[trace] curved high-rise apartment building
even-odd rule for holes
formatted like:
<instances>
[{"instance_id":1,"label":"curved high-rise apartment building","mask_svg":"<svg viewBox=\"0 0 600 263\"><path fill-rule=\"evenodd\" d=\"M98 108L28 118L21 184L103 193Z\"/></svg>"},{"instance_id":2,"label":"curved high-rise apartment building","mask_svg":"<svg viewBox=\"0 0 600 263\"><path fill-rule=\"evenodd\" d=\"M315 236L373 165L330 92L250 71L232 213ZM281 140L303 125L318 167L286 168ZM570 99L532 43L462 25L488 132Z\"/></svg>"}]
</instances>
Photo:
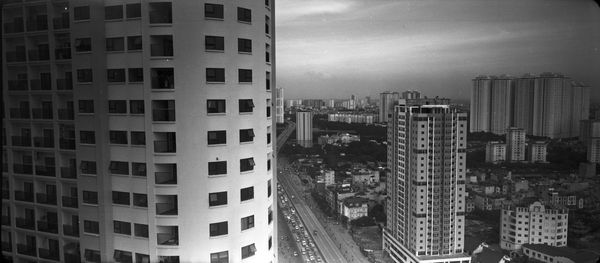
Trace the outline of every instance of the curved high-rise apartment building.
<instances>
[{"instance_id":1,"label":"curved high-rise apartment building","mask_svg":"<svg viewBox=\"0 0 600 263\"><path fill-rule=\"evenodd\" d=\"M275 166L271 88L275 86L274 47L274 0L223 1L219 0L126 1L52 0L38 1L6 0L3 7L3 84L4 112L10 113L3 116L2 253L4 259L14 262L42 260L63 262L277 262L275 184L274 172Z\"/></svg>"}]
</instances>

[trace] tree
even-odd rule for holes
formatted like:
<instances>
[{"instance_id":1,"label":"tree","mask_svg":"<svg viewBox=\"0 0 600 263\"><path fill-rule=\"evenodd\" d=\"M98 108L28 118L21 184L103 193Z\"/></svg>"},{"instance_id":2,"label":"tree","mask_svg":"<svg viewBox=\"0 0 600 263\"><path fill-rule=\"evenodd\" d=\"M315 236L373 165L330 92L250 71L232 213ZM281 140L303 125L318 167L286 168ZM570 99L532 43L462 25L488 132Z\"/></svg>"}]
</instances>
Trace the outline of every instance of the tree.
<instances>
[{"instance_id":1,"label":"tree","mask_svg":"<svg viewBox=\"0 0 600 263\"><path fill-rule=\"evenodd\" d=\"M369 211L368 216L375 219L378 222L385 222L386 220L385 207L381 204L377 204Z\"/></svg>"},{"instance_id":2,"label":"tree","mask_svg":"<svg viewBox=\"0 0 600 263\"><path fill-rule=\"evenodd\" d=\"M364 216L359 218L350 221L350 224L353 226L363 227L368 226L374 226L375 224L375 222L372 217Z\"/></svg>"}]
</instances>

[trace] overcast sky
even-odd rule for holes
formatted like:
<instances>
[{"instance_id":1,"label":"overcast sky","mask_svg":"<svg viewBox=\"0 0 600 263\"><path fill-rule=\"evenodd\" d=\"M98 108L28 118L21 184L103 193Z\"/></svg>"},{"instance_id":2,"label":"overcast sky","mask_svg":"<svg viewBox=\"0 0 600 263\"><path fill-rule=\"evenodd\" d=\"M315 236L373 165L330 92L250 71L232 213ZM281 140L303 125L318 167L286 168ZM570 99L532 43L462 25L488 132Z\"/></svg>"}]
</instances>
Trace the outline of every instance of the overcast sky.
<instances>
[{"instance_id":1,"label":"overcast sky","mask_svg":"<svg viewBox=\"0 0 600 263\"><path fill-rule=\"evenodd\" d=\"M580 0L277 0L276 7L277 85L284 88L285 98L349 98L352 93L361 98L368 95L377 98L379 93L386 90L401 91L415 89L428 96L441 96L457 99L468 99L472 79L481 74L501 74L520 75L524 73L561 72L592 87L593 101L600 102L600 9L594 1Z\"/></svg>"}]
</instances>

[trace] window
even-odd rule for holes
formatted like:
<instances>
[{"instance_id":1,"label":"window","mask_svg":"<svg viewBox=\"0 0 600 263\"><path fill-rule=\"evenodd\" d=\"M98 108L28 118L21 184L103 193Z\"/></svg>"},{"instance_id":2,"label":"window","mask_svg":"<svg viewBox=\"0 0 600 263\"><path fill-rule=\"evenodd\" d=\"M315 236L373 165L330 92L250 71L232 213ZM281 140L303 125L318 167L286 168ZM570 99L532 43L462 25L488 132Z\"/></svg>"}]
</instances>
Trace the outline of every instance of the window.
<instances>
[{"instance_id":1,"label":"window","mask_svg":"<svg viewBox=\"0 0 600 263\"><path fill-rule=\"evenodd\" d=\"M123 17L123 9L122 5L116 5L114 6L106 6L105 9L105 20L111 20L122 19Z\"/></svg>"},{"instance_id":2,"label":"window","mask_svg":"<svg viewBox=\"0 0 600 263\"><path fill-rule=\"evenodd\" d=\"M266 90L269 91L271 90L270 82L271 78L271 76L270 72L266 72Z\"/></svg>"},{"instance_id":3,"label":"window","mask_svg":"<svg viewBox=\"0 0 600 263\"><path fill-rule=\"evenodd\" d=\"M237 17L238 21L243 22L251 23L252 20L251 11L250 9L242 8L243 7L238 7L237 10Z\"/></svg>"},{"instance_id":4,"label":"window","mask_svg":"<svg viewBox=\"0 0 600 263\"><path fill-rule=\"evenodd\" d=\"M106 38L106 51L110 52L123 51L124 51L125 47L125 42L123 37L114 37L112 38Z\"/></svg>"},{"instance_id":5,"label":"window","mask_svg":"<svg viewBox=\"0 0 600 263\"><path fill-rule=\"evenodd\" d=\"M86 174L96 174L96 162L94 161L81 161L80 165L81 173Z\"/></svg>"},{"instance_id":6,"label":"window","mask_svg":"<svg viewBox=\"0 0 600 263\"><path fill-rule=\"evenodd\" d=\"M255 165L253 158L246 158L244 159L240 159L240 172L244 172L253 170Z\"/></svg>"},{"instance_id":7,"label":"window","mask_svg":"<svg viewBox=\"0 0 600 263\"><path fill-rule=\"evenodd\" d=\"M267 170L270 171L271 169L271 159L268 159L267 162Z\"/></svg>"},{"instance_id":8,"label":"window","mask_svg":"<svg viewBox=\"0 0 600 263\"><path fill-rule=\"evenodd\" d=\"M88 204L98 204L98 193L93 191L84 191L86 190L82 191L82 202Z\"/></svg>"},{"instance_id":9,"label":"window","mask_svg":"<svg viewBox=\"0 0 600 263\"><path fill-rule=\"evenodd\" d=\"M152 56L157 56L161 57L168 56L173 56L173 39L172 35L153 35L149 37L151 42L150 47L151 47L150 54Z\"/></svg>"},{"instance_id":10,"label":"window","mask_svg":"<svg viewBox=\"0 0 600 263\"><path fill-rule=\"evenodd\" d=\"M205 36L205 49L209 51L224 51L224 37L220 36Z\"/></svg>"},{"instance_id":11,"label":"window","mask_svg":"<svg viewBox=\"0 0 600 263\"><path fill-rule=\"evenodd\" d=\"M127 251L123 251L115 249L114 251L114 255L113 256L114 262L123 263L131 263L132 261L132 253Z\"/></svg>"},{"instance_id":12,"label":"window","mask_svg":"<svg viewBox=\"0 0 600 263\"><path fill-rule=\"evenodd\" d=\"M225 191L223 192L221 192L209 193L209 206L215 206L226 205L227 203L227 192Z\"/></svg>"},{"instance_id":13,"label":"window","mask_svg":"<svg viewBox=\"0 0 600 263\"><path fill-rule=\"evenodd\" d=\"M153 111L153 121L175 121L175 101L173 100L154 100L152 101Z\"/></svg>"},{"instance_id":14,"label":"window","mask_svg":"<svg viewBox=\"0 0 600 263\"><path fill-rule=\"evenodd\" d=\"M133 205L139 207L148 207L147 194L133 193Z\"/></svg>"},{"instance_id":15,"label":"window","mask_svg":"<svg viewBox=\"0 0 600 263\"><path fill-rule=\"evenodd\" d=\"M216 162L209 162L208 165L208 175L217 175L226 174L227 172L227 162L225 161L218 161Z\"/></svg>"},{"instance_id":16,"label":"window","mask_svg":"<svg viewBox=\"0 0 600 263\"><path fill-rule=\"evenodd\" d=\"M226 144L226 131L224 130L220 130L218 131L208 131L208 145L225 144Z\"/></svg>"},{"instance_id":17,"label":"window","mask_svg":"<svg viewBox=\"0 0 600 263\"><path fill-rule=\"evenodd\" d=\"M139 3L136 3L132 4L127 4L126 7L126 16L128 19L135 18L140 18L141 16L141 4Z\"/></svg>"},{"instance_id":18,"label":"window","mask_svg":"<svg viewBox=\"0 0 600 263\"><path fill-rule=\"evenodd\" d=\"M151 71L151 81L152 89L173 89L174 87L174 69L172 68L152 68Z\"/></svg>"},{"instance_id":19,"label":"window","mask_svg":"<svg viewBox=\"0 0 600 263\"><path fill-rule=\"evenodd\" d=\"M270 59L270 45L268 44L266 44L266 48L265 57L266 57L265 59L266 63L270 63L271 62Z\"/></svg>"},{"instance_id":20,"label":"window","mask_svg":"<svg viewBox=\"0 0 600 263\"><path fill-rule=\"evenodd\" d=\"M129 175L129 167L128 162L118 161L111 161L109 167L110 172L113 174Z\"/></svg>"},{"instance_id":21,"label":"window","mask_svg":"<svg viewBox=\"0 0 600 263\"><path fill-rule=\"evenodd\" d=\"M91 52L91 38L79 38L75 39L75 51L78 52Z\"/></svg>"},{"instance_id":22,"label":"window","mask_svg":"<svg viewBox=\"0 0 600 263\"><path fill-rule=\"evenodd\" d=\"M270 99L267 99L266 116L267 118L271 117L271 103Z\"/></svg>"},{"instance_id":23,"label":"window","mask_svg":"<svg viewBox=\"0 0 600 263\"><path fill-rule=\"evenodd\" d=\"M127 235L131 235L131 224L130 222L126 222L114 220L113 223L114 233Z\"/></svg>"},{"instance_id":24,"label":"window","mask_svg":"<svg viewBox=\"0 0 600 263\"><path fill-rule=\"evenodd\" d=\"M127 133L127 131L117 131L111 130L110 132L109 130L110 143L113 144L128 144Z\"/></svg>"},{"instance_id":25,"label":"window","mask_svg":"<svg viewBox=\"0 0 600 263\"><path fill-rule=\"evenodd\" d=\"M150 262L150 258L149 255L145 254L135 253L135 263L146 263Z\"/></svg>"},{"instance_id":26,"label":"window","mask_svg":"<svg viewBox=\"0 0 600 263\"><path fill-rule=\"evenodd\" d=\"M219 19L223 19L224 17L223 12L224 14L224 9L223 5L217 4L212 4L206 3L205 6L205 18Z\"/></svg>"},{"instance_id":27,"label":"window","mask_svg":"<svg viewBox=\"0 0 600 263\"><path fill-rule=\"evenodd\" d=\"M99 223L96 221L84 220L84 232L86 233L99 234Z\"/></svg>"},{"instance_id":28,"label":"window","mask_svg":"<svg viewBox=\"0 0 600 263\"><path fill-rule=\"evenodd\" d=\"M210 233L210 237L221 236L219 235L224 235L228 234L228 222L226 221L223 222L213 223L209 225Z\"/></svg>"},{"instance_id":29,"label":"window","mask_svg":"<svg viewBox=\"0 0 600 263\"><path fill-rule=\"evenodd\" d=\"M228 251L223 251L221 252L211 253L210 258L211 256L211 260L210 263L229 263L228 255Z\"/></svg>"},{"instance_id":30,"label":"window","mask_svg":"<svg viewBox=\"0 0 600 263\"><path fill-rule=\"evenodd\" d=\"M268 35L270 35L270 18L267 16L265 16L265 33Z\"/></svg>"},{"instance_id":31,"label":"window","mask_svg":"<svg viewBox=\"0 0 600 263\"><path fill-rule=\"evenodd\" d=\"M225 113L226 109L226 101L224 100L207 100L207 113Z\"/></svg>"},{"instance_id":32,"label":"window","mask_svg":"<svg viewBox=\"0 0 600 263\"><path fill-rule=\"evenodd\" d=\"M144 101L142 100L130 100L130 113L133 114L144 114L145 110L144 105Z\"/></svg>"},{"instance_id":33,"label":"window","mask_svg":"<svg viewBox=\"0 0 600 263\"><path fill-rule=\"evenodd\" d=\"M267 196L270 197L271 197L272 193L272 184L270 178L267 183Z\"/></svg>"},{"instance_id":34,"label":"window","mask_svg":"<svg viewBox=\"0 0 600 263\"><path fill-rule=\"evenodd\" d=\"M129 68L128 71L128 81L131 82L143 82L143 68Z\"/></svg>"},{"instance_id":35,"label":"window","mask_svg":"<svg viewBox=\"0 0 600 263\"><path fill-rule=\"evenodd\" d=\"M86 261L91 262L100 263L101 261L100 252L96 250L85 249L84 253L84 257Z\"/></svg>"},{"instance_id":36,"label":"window","mask_svg":"<svg viewBox=\"0 0 600 263\"><path fill-rule=\"evenodd\" d=\"M109 109L109 113L114 114L126 114L127 112L127 101L125 100L109 100L108 103Z\"/></svg>"},{"instance_id":37,"label":"window","mask_svg":"<svg viewBox=\"0 0 600 263\"><path fill-rule=\"evenodd\" d=\"M246 83L251 83L252 81L252 70L250 69L238 69L239 82L241 83L248 82Z\"/></svg>"},{"instance_id":38,"label":"window","mask_svg":"<svg viewBox=\"0 0 600 263\"><path fill-rule=\"evenodd\" d=\"M252 41L253 40L249 39L238 38L238 52L243 53L251 53L252 51Z\"/></svg>"},{"instance_id":39,"label":"window","mask_svg":"<svg viewBox=\"0 0 600 263\"><path fill-rule=\"evenodd\" d=\"M80 131L80 143L83 144L95 144L95 132L93 131Z\"/></svg>"},{"instance_id":40,"label":"window","mask_svg":"<svg viewBox=\"0 0 600 263\"><path fill-rule=\"evenodd\" d=\"M128 36L127 39L128 51L142 50L142 37L140 36Z\"/></svg>"},{"instance_id":41,"label":"window","mask_svg":"<svg viewBox=\"0 0 600 263\"><path fill-rule=\"evenodd\" d=\"M242 259L244 259L254 255L256 251L255 245L254 243L247 246L242 247L241 249L242 255Z\"/></svg>"},{"instance_id":42,"label":"window","mask_svg":"<svg viewBox=\"0 0 600 263\"><path fill-rule=\"evenodd\" d=\"M81 83L90 83L93 81L92 74L92 69L78 69L77 72L77 81Z\"/></svg>"},{"instance_id":43,"label":"window","mask_svg":"<svg viewBox=\"0 0 600 263\"><path fill-rule=\"evenodd\" d=\"M243 201L250 200L254 198L254 194L253 187L248 187L246 188L242 188L240 191L241 201Z\"/></svg>"},{"instance_id":44,"label":"window","mask_svg":"<svg viewBox=\"0 0 600 263\"><path fill-rule=\"evenodd\" d=\"M131 131L131 144L134 145L145 145L146 143L145 136L145 132L141 131Z\"/></svg>"},{"instance_id":45,"label":"window","mask_svg":"<svg viewBox=\"0 0 600 263\"><path fill-rule=\"evenodd\" d=\"M149 236L148 225L143 224L139 224L135 223L134 226L134 235L137 237L141 237L148 238Z\"/></svg>"},{"instance_id":46,"label":"window","mask_svg":"<svg viewBox=\"0 0 600 263\"><path fill-rule=\"evenodd\" d=\"M253 131L253 129L240 129L239 134L240 143L248 142L252 142L255 135Z\"/></svg>"},{"instance_id":47,"label":"window","mask_svg":"<svg viewBox=\"0 0 600 263\"><path fill-rule=\"evenodd\" d=\"M112 200L113 204L126 205L130 205L130 195L128 192L112 191Z\"/></svg>"},{"instance_id":48,"label":"window","mask_svg":"<svg viewBox=\"0 0 600 263\"><path fill-rule=\"evenodd\" d=\"M247 217L241 218L241 231L246 230L254 227L254 216L252 215Z\"/></svg>"},{"instance_id":49,"label":"window","mask_svg":"<svg viewBox=\"0 0 600 263\"><path fill-rule=\"evenodd\" d=\"M206 68L206 81L209 82L225 82L225 69L223 68Z\"/></svg>"},{"instance_id":50,"label":"window","mask_svg":"<svg viewBox=\"0 0 600 263\"><path fill-rule=\"evenodd\" d=\"M78 7L74 7L73 10L74 17L74 21L87 20L91 19L90 18L90 13L89 6L82 6Z\"/></svg>"},{"instance_id":51,"label":"window","mask_svg":"<svg viewBox=\"0 0 600 263\"><path fill-rule=\"evenodd\" d=\"M268 223L270 224L273 220L273 213L272 208L273 207L269 206L268 211Z\"/></svg>"},{"instance_id":52,"label":"window","mask_svg":"<svg viewBox=\"0 0 600 263\"><path fill-rule=\"evenodd\" d=\"M134 162L132 162L132 175L135 176L141 176L145 177L146 175L146 163Z\"/></svg>"},{"instance_id":53,"label":"window","mask_svg":"<svg viewBox=\"0 0 600 263\"><path fill-rule=\"evenodd\" d=\"M252 99L240 99L239 102L239 112L242 113L248 113L253 112L254 105Z\"/></svg>"},{"instance_id":54,"label":"window","mask_svg":"<svg viewBox=\"0 0 600 263\"><path fill-rule=\"evenodd\" d=\"M158 23L161 24L165 24L172 23L172 4L169 2L150 2L148 8L149 6L149 16L150 24L154 24Z\"/></svg>"},{"instance_id":55,"label":"window","mask_svg":"<svg viewBox=\"0 0 600 263\"><path fill-rule=\"evenodd\" d=\"M110 82L125 82L125 69L107 69L107 81Z\"/></svg>"}]
</instances>

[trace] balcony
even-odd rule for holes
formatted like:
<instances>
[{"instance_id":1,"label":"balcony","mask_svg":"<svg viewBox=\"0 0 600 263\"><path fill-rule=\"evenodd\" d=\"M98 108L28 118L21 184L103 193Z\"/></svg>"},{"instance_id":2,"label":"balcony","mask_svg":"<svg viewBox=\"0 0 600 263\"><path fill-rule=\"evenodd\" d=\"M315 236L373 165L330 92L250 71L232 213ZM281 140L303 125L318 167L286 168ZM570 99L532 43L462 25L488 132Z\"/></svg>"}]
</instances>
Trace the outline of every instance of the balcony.
<instances>
[{"instance_id":1,"label":"balcony","mask_svg":"<svg viewBox=\"0 0 600 263\"><path fill-rule=\"evenodd\" d=\"M178 215L177 196L157 196L156 210L156 214L159 215ZM162 202L159 201L162 200Z\"/></svg>"},{"instance_id":2,"label":"balcony","mask_svg":"<svg viewBox=\"0 0 600 263\"><path fill-rule=\"evenodd\" d=\"M60 255L59 251L54 249L52 250L44 248L39 248L38 250L40 258L52 260L59 261L60 257Z\"/></svg>"},{"instance_id":3,"label":"balcony","mask_svg":"<svg viewBox=\"0 0 600 263\"><path fill-rule=\"evenodd\" d=\"M72 79L66 78L64 79L57 79L57 90L73 90Z\"/></svg>"},{"instance_id":4,"label":"balcony","mask_svg":"<svg viewBox=\"0 0 600 263\"><path fill-rule=\"evenodd\" d=\"M53 113L51 109L34 108L33 107L32 112L33 119L41 119L52 120L53 118Z\"/></svg>"},{"instance_id":5,"label":"balcony","mask_svg":"<svg viewBox=\"0 0 600 263\"><path fill-rule=\"evenodd\" d=\"M17 17L12 19L14 20L11 22L4 23L4 33L8 34L15 33L20 33L24 32L23 19L23 17Z\"/></svg>"},{"instance_id":6,"label":"balcony","mask_svg":"<svg viewBox=\"0 0 600 263\"><path fill-rule=\"evenodd\" d=\"M13 164L13 172L15 173L22 174L26 174L33 175L33 165L29 164L22 164L17 163Z\"/></svg>"},{"instance_id":7,"label":"balcony","mask_svg":"<svg viewBox=\"0 0 600 263\"><path fill-rule=\"evenodd\" d=\"M25 229L35 230L35 227L34 220L32 219L21 218L17 217L15 223L17 227Z\"/></svg>"},{"instance_id":8,"label":"balcony","mask_svg":"<svg viewBox=\"0 0 600 263\"><path fill-rule=\"evenodd\" d=\"M10 217L9 215L2 215L1 218L1 224L4 225L10 226L11 222Z\"/></svg>"},{"instance_id":9,"label":"balcony","mask_svg":"<svg viewBox=\"0 0 600 263\"><path fill-rule=\"evenodd\" d=\"M177 246L179 242L178 241L178 231L177 227L163 227L159 226L158 228L171 228L169 229L164 229L168 231L173 231L170 233L157 233L157 244L160 245Z\"/></svg>"},{"instance_id":10,"label":"balcony","mask_svg":"<svg viewBox=\"0 0 600 263\"><path fill-rule=\"evenodd\" d=\"M34 137L34 147L53 148L54 146L54 138L42 137Z\"/></svg>"},{"instance_id":11,"label":"balcony","mask_svg":"<svg viewBox=\"0 0 600 263\"><path fill-rule=\"evenodd\" d=\"M8 90L11 90L24 91L28 90L27 84L27 80L21 79L19 80L8 80Z\"/></svg>"},{"instance_id":12,"label":"balcony","mask_svg":"<svg viewBox=\"0 0 600 263\"><path fill-rule=\"evenodd\" d=\"M29 109L23 108L11 108L10 111L10 118L13 119L28 119L30 118L30 114Z\"/></svg>"},{"instance_id":13,"label":"balcony","mask_svg":"<svg viewBox=\"0 0 600 263\"><path fill-rule=\"evenodd\" d=\"M6 241L2 241L0 247L1 245L1 250L7 252L12 252L12 247L11 243Z\"/></svg>"},{"instance_id":14,"label":"balcony","mask_svg":"<svg viewBox=\"0 0 600 263\"><path fill-rule=\"evenodd\" d=\"M155 153L175 153L176 151L176 145L174 142L166 140L156 140L158 141L154 141L154 149Z\"/></svg>"},{"instance_id":15,"label":"balcony","mask_svg":"<svg viewBox=\"0 0 600 263\"><path fill-rule=\"evenodd\" d=\"M10 63L11 62L25 62L26 60L26 52L23 50L20 50L16 51L7 51L6 54L6 61Z\"/></svg>"},{"instance_id":16,"label":"balcony","mask_svg":"<svg viewBox=\"0 0 600 263\"><path fill-rule=\"evenodd\" d=\"M77 225L70 225L64 224L63 227L63 231L64 235L66 235L75 237L79 237L79 226Z\"/></svg>"},{"instance_id":17,"label":"balcony","mask_svg":"<svg viewBox=\"0 0 600 263\"><path fill-rule=\"evenodd\" d=\"M47 17L46 15L36 15L34 19L29 19L27 22L27 31L39 31L48 30L48 26Z\"/></svg>"},{"instance_id":18,"label":"balcony","mask_svg":"<svg viewBox=\"0 0 600 263\"><path fill-rule=\"evenodd\" d=\"M54 195L50 195L43 193L36 193L36 197L37 203L52 205L56 205L57 203L57 199L55 193Z\"/></svg>"},{"instance_id":19,"label":"balcony","mask_svg":"<svg viewBox=\"0 0 600 263\"><path fill-rule=\"evenodd\" d=\"M63 207L78 208L78 198L76 197L66 196L62 196L62 205Z\"/></svg>"},{"instance_id":20,"label":"balcony","mask_svg":"<svg viewBox=\"0 0 600 263\"><path fill-rule=\"evenodd\" d=\"M49 49L48 48L44 48L40 49L28 50L28 57L29 61L42 61L49 60L50 56L49 55Z\"/></svg>"},{"instance_id":21,"label":"balcony","mask_svg":"<svg viewBox=\"0 0 600 263\"><path fill-rule=\"evenodd\" d=\"M17 244L17 252L20 254L26 255L30 256L35 257L37 256L36 249L35 245L23 244Z\"/></svg>"},{"instance_id":22,"label":"balcony","mask_svg":"<svg viewBox=\"0 0 600 263\"><path fill-rule=\"evenodd\" d=\"M158 184L164 184L168 185L177 184L177 177L176 172L172 171L167 171L169 172L155 172L155 183Z\"/></svg>"},{"instance_id":23,"label":"balcony","mask_svg":"<svg viewBox=\"0 0 600 263\"><path fill-rule=\"evenodd\" d=\"M50 82L46 80L34 79L35 80L30 80L30 89L35 91L40 90L51 90L51 84Z\"/></svg>"},{"instance_id":24,"label":"balcony","mask_svg":"<svg viewBox=\"0 0 600 263\"><path fill-rule=\"evenodd\" d=\"M71 109L60 109L59 107L58 112L58 119L61 120L74 120L74 111Z\"/></svg>"},{"instance_id":25,"label":"balcony","mask_svg":"<svg viewBox=\"0 0 600 263\"><path fill-rule=\"evenodd\" d=\"M157 36L151 36L151 56L154 57L169 57L173 56L173 40L172 36L168 35L159 35Z\"/></svg>"},{"instance_id":26,"label":"balcony","mask_svg":"<svg viewBox=\"0 0 600 263\"><path fill-rule=\"evenodd\" d=\"M56 48L55 51L55 57L58 61L59 60L71 59L71 49L69 48Z\"/></svg>"},{"instance_id":27,"label":"balcony","mask_svg":"<svg viewBox=\"0 0 600 263\"><path fill-rule=\"evenodd\" d=\"M77 172L75 167L61 167L60 170L61 178L74 179L78 178L77 177Z\"/></svg>"},{"instance_id":28,"label":"balcony","mask_svg":"<svg viewBox=\"0 0 600 263\"><path fill-rule=\"evenodd\" d=\"M75 150L75 139L71 139L61 138L59 141L60 149Z\"/></svg>"},{"instance_id":29,"label":"balcony","mask_svg":"<svg viewBox=\"0 0 600 263\"><path fill-rule=\"evenodd\" d=\"M175 110L173 109L154 109L153 112L153 121L161 121L170 122L175 121Z\"/></svg>"},{"instance_id":30,"label":"balcony","mask_svg":"<svg viewBox=\"0 0 600 263\"><path fill-rule=\"evenodd\" d=\"M17 190L15 190L15 200L20 201L29 202L33 202L34 196L33 192L28 192Z\"/></svg>"},{"instance_id":31,"label":"balcony","mask_svg":"<svg viewBox=\"0 0 600 263\"><path fill-rule=\"evenodd\" d=\"M62 16L53 18L53 28L56 30L65 29L69 29L70 25L69 17L69 13L63 13Z\"/></svg>"},{"instance_id":32,"label":"balcony","mask_svg":"<svg viewBox=\"0 0 600 263\"><path fill-rule=\"evenodd\" d=\"M55 223L51 223L45 220L39 220L37 221L37 225L38 231L40 231L49 233L53 233L57 234L58 232L58 225Z\"/></svg>"},{"instance_id":33,"label":"balcony","mask_svg":"<svg viewBox=\"0 0 600 263\"><path fill-rule=\"evenodd\" d=\"M52 177L56 177L56 171L55 166L36 165L35 168L35 175L45 176Z\"/></svg>"}]
</instances>

